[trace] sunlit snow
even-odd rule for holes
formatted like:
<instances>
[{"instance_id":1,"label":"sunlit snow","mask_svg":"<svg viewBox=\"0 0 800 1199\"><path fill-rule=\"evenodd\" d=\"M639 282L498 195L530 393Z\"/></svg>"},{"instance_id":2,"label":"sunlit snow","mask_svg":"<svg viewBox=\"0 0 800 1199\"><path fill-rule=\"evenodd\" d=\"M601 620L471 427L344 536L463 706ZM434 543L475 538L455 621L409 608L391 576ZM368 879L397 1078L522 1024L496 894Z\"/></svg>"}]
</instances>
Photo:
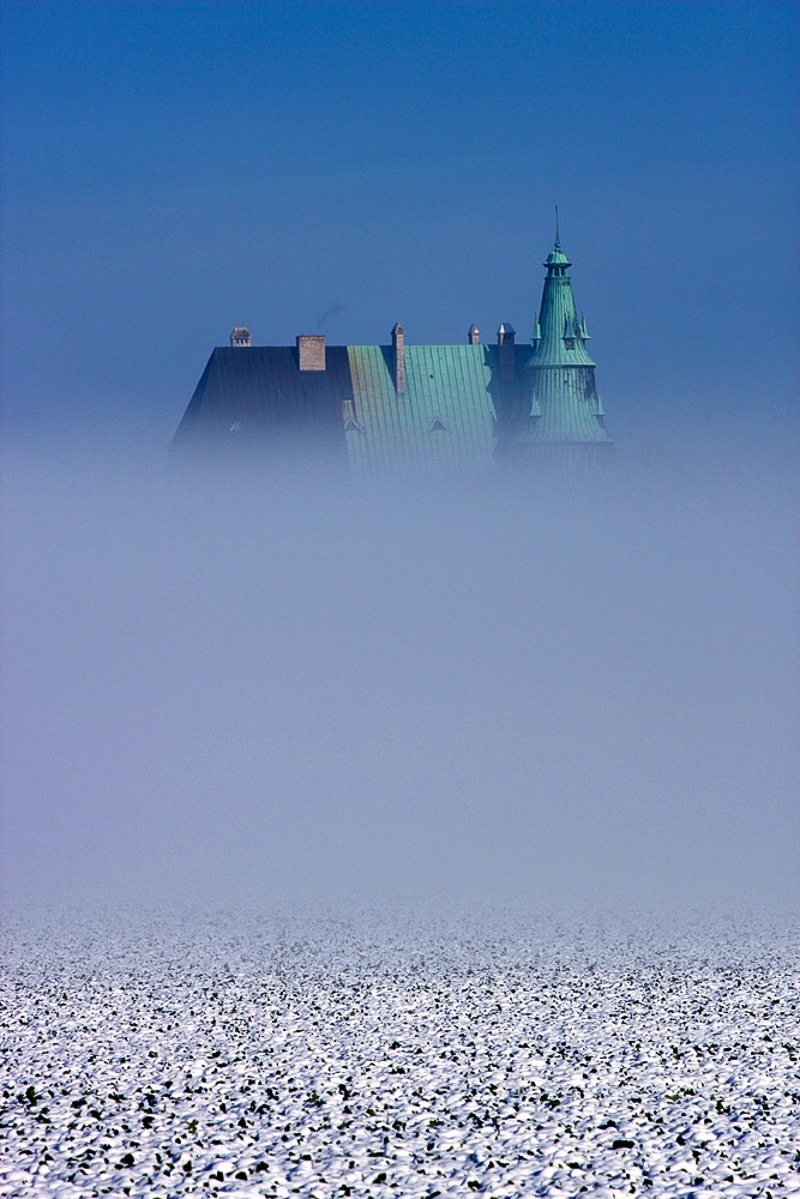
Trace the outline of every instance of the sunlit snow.
<instances>
[{"instance_id":1,"label":"sunlit snow","mask_svg":"<svg viewBox=\"0 0 800 1199\"><path fill-rule=\"evenodd\" d=\"M782 1196L800 1193L798 1137L797 995L792 934L787 922L696 918L670 924L596 917L584 922L529 915L432 916L406 910L373 914L20 917L9 919L2 987L3 1116L0 1137L0 1194L10 1197L111 1195L380 1196L548 1195Z\"/></svg>"}]
</instances>

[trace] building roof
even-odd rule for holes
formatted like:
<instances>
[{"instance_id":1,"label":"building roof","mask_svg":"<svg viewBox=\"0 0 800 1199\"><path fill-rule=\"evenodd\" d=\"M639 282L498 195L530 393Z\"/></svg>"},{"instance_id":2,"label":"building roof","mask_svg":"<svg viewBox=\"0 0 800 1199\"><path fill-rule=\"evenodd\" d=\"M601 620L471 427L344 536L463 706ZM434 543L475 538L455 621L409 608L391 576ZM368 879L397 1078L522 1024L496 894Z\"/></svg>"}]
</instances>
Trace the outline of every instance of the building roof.
<instances>
[{"instance_id":1,"label":"building roof","mask_svg":"<svg viewBox=\"0 0 800 1199\"><path fill-rule=\"evenodd\" d=\"M522 423L515 438L516 444L533 446L547 444L612 443L603 421L603 411L595 386L593 370L579 371L565 371L541 370L534 377L530 419Z\"/></svg>"},{"instance_id":2,"label":"building roof","mask_svg":"<svg viewBox=\"0 0 800 1199\"><path fill-rule=\"evenodd\" d=\"M347 349L341 345L325 347L325 370L300 371L296 347L239 347L215 347L211 355L173 440L173 448L179 449L190 444L197 448L206 443L218 447L221 441L235 440L239 447L262 446L266 443L277 449L310 445L326 448L344 459L344 444L342 436L342 401L352 396Z\"/></svg>"},{"instance_id":3,"label":"building roof","mask_svg":"<svg viewBox=\"0 0 800 1199\"><path fill-rule=\"evenodd\" d=\"M603 408L596 390L595 365L586 348L589 337L584 317L578 318L568 270L570 263L556 234L555 246L545 263L547 269L539 315L535 329L534 347L527 360L525 370L527 381L525 392L529 415L527 421L522 413L513 430L514 447L575 444L612 443L603 419Z\"/></svg>"},{"instance_id":4,"label":"building roof","mask_svg":"<svg viewBox=\"0 0 800 1199\"><path fill-rule=\"evenodd\" d=\"M501 323L496 344L480 345L476 325L470 328L467 345L407 345L401 324L394 325L391 345L326 346L322 334L300 335L296 347L255 347L247 344L244 327L235 327L231 347L215 347L172 442L174 450L228 447L238 453L250 447L259 454L325 448L357 478L452 477L475 478L493 471L496 460L542 461L544 447L611 444L595 382L595 365L585 346L589 336L583 314L579 321L568 271L570 264L557 235L553 251L548 256L540 310L534 328L533 346L517 345L512 325Z\"/></svg>"},{"instance_id":5,"label":"building roof","mask_svg":"<svg viewBox=\"0 0 800 1199\"><path fill-rule=\"evenodd\" d=\"M561 248L557 237L554 249L546 260L547 273L544 283L536 334L540 335L529 358L528 366L553 366L557 365L590 366L594 364L586 349L581 323L578 319L570 278L567 272L571 264Z\"/></svg>"},{"instance_id":6,"label":"building roof","mask_svg":"<svg viewBox=\"0 0 800 1199\"><path fill-rule=\"evenodd\" d=\"M496 348L479 345L404 345L405 392L396 394L392 347L370 346L348 346L352 382L354 423L346 424L348 457L355 475L421 473L473 476L492 469L496 419L491 387L497 369L491 351Z\"/></svg>"}]
</instances>

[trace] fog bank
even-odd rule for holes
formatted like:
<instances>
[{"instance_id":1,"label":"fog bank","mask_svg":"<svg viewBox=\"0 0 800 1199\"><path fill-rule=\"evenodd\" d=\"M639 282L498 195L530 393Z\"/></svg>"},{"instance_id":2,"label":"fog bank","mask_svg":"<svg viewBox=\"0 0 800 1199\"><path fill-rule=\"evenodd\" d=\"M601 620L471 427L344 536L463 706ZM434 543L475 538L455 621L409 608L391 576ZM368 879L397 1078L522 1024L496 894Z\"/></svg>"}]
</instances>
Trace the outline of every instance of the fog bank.
<instances>
[{"instance_id":1,"label":"fog bank","mask_svg":"<svg viewBox=\"0 0 800 1199\"><path fill-rule=\"evenodd\" d=\"M306 472L266 479L171 476L141 457L98 464L89 454L19 452L7 463L3 499L2 875L5 898L24 901L271 903L288 899L485 898L540 903L788 905L796 898L797 816L794 482L783 466L746 460L620 471L611 482L564 488L498 485L492 489L390 488L367 492Z\"/></svg>"}]
</instances>

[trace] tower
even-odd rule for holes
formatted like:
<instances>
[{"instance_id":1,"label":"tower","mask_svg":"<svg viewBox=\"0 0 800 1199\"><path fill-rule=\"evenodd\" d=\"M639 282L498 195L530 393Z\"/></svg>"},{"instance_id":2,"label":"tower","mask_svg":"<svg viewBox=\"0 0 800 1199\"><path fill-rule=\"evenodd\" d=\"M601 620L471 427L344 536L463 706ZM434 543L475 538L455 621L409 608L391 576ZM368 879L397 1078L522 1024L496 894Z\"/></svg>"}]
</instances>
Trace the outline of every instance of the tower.
<instances>
[{"instance_id":1,"label":"tower","mask_svg":"<svg viewBox=\"0 0 800 1199\"><path fill-rule=\"evenodd\" d=\"M589 336L584 316L578 319L569 272L571 264L561 247L557 229L554 247L544 264L546 271L539 313L534 325L531 353L526 361L511 420L499 453L506 462L529 466L532 471L551 465L565 474L579 473L583 468L608 459L613 451L613 443L605 427L603 407L596 388L595 365L587 350Z\"/></svg>"}]
</instances>

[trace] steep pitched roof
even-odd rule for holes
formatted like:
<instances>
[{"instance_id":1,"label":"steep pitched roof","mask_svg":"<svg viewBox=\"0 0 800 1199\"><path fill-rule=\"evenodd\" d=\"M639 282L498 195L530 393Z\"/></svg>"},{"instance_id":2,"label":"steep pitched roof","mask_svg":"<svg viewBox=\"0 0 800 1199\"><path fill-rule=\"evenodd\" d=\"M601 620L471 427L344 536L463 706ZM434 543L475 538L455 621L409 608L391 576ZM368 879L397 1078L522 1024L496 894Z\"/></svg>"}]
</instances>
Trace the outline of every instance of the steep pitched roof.
<instances>
[{"instance_id":1,"label":"steep pitched roof","mask_svg":"<svg viewBox=\"0 0 800 1199\"><path fill-rule=\"evenodd\" d=\"M327 346L325 371L299 370L296 347L237 347L214 348L173 440L172 448L211 446L219 447L221 441L249 448L319 447L329 449L344 460L345 452L342 424L342 403L352 396L347 349L341 346Z\"/></svg>"},{"instance_id":2,"label":"steep pitched roof","mask_svg":"<svg viewBox=\"0 0 800 1199\"><path fill-rule=\"evenodd\" d=\"M586 348L589 337L584 317L578 318L568 270L572 264L561 248L557 233L554 248L544 264L547 269L539 315L536 325L534 347L526 361L524 399L527 408L518 409L518 417L510 439L515 447L593 443L612 443L603 421L603 409L596 391L595 365Z\"/></svg>"},{"instance_id":3,"label":"steep pitched roof","mask_svg":"<svg viewBox=\"0 0 800 1199\"><path fill-rule=\"evenodd\" d=\"M533 402L531 408L533 415L523 421L515 438L515 443L528 445L590 443L611 443L611 438L602 421L602 408L595 387L593 369L577 371L543 369L529 374L533 376Z\"/></svg>"},{"instance_id":4,"label":"steep pitched roof","mask_svg":"<svg viewBox=\"0 0 800 1199\"><path fill-rule=\"evenodd\" d=\"M416 475L473 477L492 470L496 416L491 392L496 370L489 347L481 345L452 345L428 346L404 345L405 390L399 395L394 386L392 347L348 346L353 394L352 423L346 432L348 457L355 476Z\"/></svg>"},{"instance_id":5,"label":"steep pitched roof","mask_svg":"<svg viewBox=\"0 0 800 1199\"><path fill-rule=\"evenodd\" d=\"M513 327L504 323L499 327L497 345L479 345L477 326L471 326L467 345L406 345L402 326L394 325L391 346L327 346L321 334L298 336L297 347L250 347L244 327L234 329L233 346L215 348L172 442L173 447L256 449L259 454L326 447L358 478L478 477L493 471L495 459L541 461L546 447L585 445L589 454L601 444L611 445L594 379L595 367L586 346L589 337L584 317L578 318L569 275L570 261L561 248L557 230L555 247L548 257L540 312L534 328L533 346L516 345Z\"/></svg>"},{"instance_id":6,"label":"steep pitched roof","mask_svg":"<svg viewBox=\"0 0 800 1199\"><path fill-rule=\"evenodd\" d=\"M594 366L584 343L585 322L579 322L568 270L571 264L556 239L555 247L544 264L547 268L536 332L539 337L527 363L531 366Z\"/></svg>"}]
</instances>

